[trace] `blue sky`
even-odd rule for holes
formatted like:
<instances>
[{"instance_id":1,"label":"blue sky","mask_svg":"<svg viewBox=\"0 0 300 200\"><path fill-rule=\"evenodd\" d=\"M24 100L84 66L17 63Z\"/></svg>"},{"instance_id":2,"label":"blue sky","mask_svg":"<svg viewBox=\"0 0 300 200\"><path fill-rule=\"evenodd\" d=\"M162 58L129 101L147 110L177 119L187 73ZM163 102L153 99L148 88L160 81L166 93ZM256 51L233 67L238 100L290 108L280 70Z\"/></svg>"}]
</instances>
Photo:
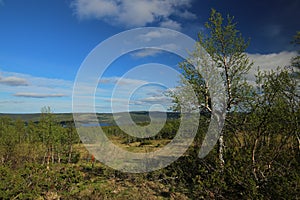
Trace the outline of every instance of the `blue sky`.
<instances>
[{"instance_id":1,"label":"blue sky","mask_svg":"<svg viewBox=\"0 0 300 200\"><path fill-rule=\"evenodd\" d=\"M171 28L196 39L198 31L205 31L204 24L207 20L212 7L225 14L233 15L238 23L238 28L246 38L251 38L251 42L247 52L250 58L255 61L255 65L267 70L281 66L288 65L290 58L296 55L296 49L290 42L293 36L300 27L300 2L296 0L251 1L223 0L170 0L158 1L136 0L27 0L0 0L0 113L26 113L39 112L42 106L51 106L54 112L72 112L72 91L77 72L87 55L101 42L114 35L126 30L133 28L149 26ZM181 58L171 54L154 51L138 51L121 57L111 64L101 79L99 87L96 92L97 99L95 103L97 112L111 112L111 102L115 103L115 111L124 111L129 99L129 110L142 110L149 109L154 105L161 104L165 105L165 110L170 104L170 99L163 96L163 91L176 86L178 77L166 68L159 69L153 64L153 71L147 66L144 71L138 71L129 76L122 76L137 66L149 63L161 63L175 69ZM113 94L117 81L124 77L119 91L126 91L131 85L140 86L130 97L126 97L120 92ZM162 84L152 84L158 81L163 82ZM163 108L157 106L158 110Z\"/></svg>"}]
</instances>

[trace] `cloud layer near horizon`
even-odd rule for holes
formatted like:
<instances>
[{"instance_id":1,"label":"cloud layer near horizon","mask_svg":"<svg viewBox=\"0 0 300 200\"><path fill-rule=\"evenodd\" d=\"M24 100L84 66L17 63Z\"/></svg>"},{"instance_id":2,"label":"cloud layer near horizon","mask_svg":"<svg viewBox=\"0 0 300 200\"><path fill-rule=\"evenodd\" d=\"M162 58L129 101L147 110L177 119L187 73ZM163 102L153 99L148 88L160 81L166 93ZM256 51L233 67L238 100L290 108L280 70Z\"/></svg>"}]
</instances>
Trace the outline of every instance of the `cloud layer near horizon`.
<instances>
[{"instance_id":1,"label":"cloud layer near horizon","mask_svg":"<svg viewBox=\"0 0 300 200\"><path fill-rule=\"evenodd\" d=\"M60 97L64 97L67 95L63 94L45 94L37 93L21 92L17 92L19 93L15 93L13 96L17 97L21 97L36 98L49 98Z\"/></svg>"},{"instance_id":2,"label":"cloud layer near horizon","mask_svg":"<svg viewBox=\"0 0 300 200\"><path fill-rule=\"evenodd\" d=\"M2 84L10 86L25 86L29 85L28 81L26 79L17 77L15 76L1 77L0 75L0 84Z\"/></svg>"},{"instance_id":3,"label":"cloud layer near horizon","mask_svg":"<svg viewBox=\"0 0 300 200\"><path fill-rule=\"evenodd\" d=\"M42 77L37 77L26 74L17 73L13 72L1 71L0 69L0 92L1 90L0 97L1 98L0 105L0 112L22 113L33 112L39 112L43 106L49 106L56 110L60 112L71 112L71 102L70 98L72 94L72 89L73 83L70 81L59 79L54 79Z\"/></svg>"},{"instance_id":4,"label":"cloud layer near horizon","mask_svg":"<svg viewBox=\"0 0 300 200\"><path fill-rule=\"evenodd\" d=\"M59 112L72 112L72 94L73 82L60 79L53 79L41 77L35 77L30 75L11 72L0 71L0 89L2 93L0 95L0 108L1 112L38 112L42 106L50 106ZM116 106L117 112L122 111L127 107L123 105L128 104L131 110L142 110L156 104L171 105L171 99L163 95L163 90L153 86L149 85L149 81L137 77L133 78L125 77L102 77L99 82L99 85L104 87L98 88L96 93L95 100L97 112L111 112L109 107L113 102ZM279 52L281 53L265 54L248 54L249 59L255 62L247 77L250 82L254 83L258 65L262 71L267 71L274 70L278 67L282 68L290 65L290 59L298 54L295 52ZM128 97L127 93L130 88L134 88L138 85L141 89L133 93ZM85 98L90 100L91 96L85 96L84 92L87 89L82 89L83 95L82 101L84 106ZM112 92L115 88L118 84L119 91L112 97ZM152 77L154 81L159 77Z\"/></svg>"}]
</instances>

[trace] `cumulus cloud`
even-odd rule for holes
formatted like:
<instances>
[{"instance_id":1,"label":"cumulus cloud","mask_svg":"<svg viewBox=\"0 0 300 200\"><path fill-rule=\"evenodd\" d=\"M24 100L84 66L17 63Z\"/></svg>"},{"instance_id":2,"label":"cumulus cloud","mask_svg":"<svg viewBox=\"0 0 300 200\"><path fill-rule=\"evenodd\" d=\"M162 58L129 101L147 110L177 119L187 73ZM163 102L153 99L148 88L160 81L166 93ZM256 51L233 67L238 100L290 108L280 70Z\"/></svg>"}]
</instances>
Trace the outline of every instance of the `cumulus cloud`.
<instances>
[{"instance_id":1,"label":"cumulus cloud","mask_svg":"<svg viewBox=\"0 0 300 200\"><path fill-rule=\"evenodd\" d=\"M152 56L155 56L163 52L161 50L153 49L144 49L142 50L141 50L131 53L131 57L132 56L135 58L140 58Z\"/></svg>"},{"instance_id":2,"label":"cumulus cloud","mask_svg":"<svg viewBox=\"0 0 300 200\"><path fill-rule=\"evenodd\" d=\"M168 28L176 30L180 30L182 28L180 23L177 22L173 20L167 19L169 20L164 21L163 20L160 24L161 27Z\"/></svg>"},{"instance_id":3,"label":"cumulus cloud","mask_svg":"<svg viewBox=\"0 0 300 200\"><path fill-rule=\"evenodd\" d=\"M150 31L145 34L142 35L142 34L137 37L136 39L142 42L151 42L159 40L160 41L166 41L164 40L171 41L167 39L171 39L170 38L174 41L176 41L177 38L178 40L178 34L174 32L175 33L173 33L168 30L160 29L158 30Z\"/></svg>"},{"instance_id":4,"label":"cumulus cloud","mask_svg":"<svg viewBox=\"0 0 300 200\"><path fill-rule=\"evenodd\" d=\"M143 41L150 41L154 39L161 39L165 37L169 37L170 36L168 31L162 30L154 30L156 31L152 31L148 32L144 35L139 36L138 40L139 39Z\"/></svg>"},{"instance_id":5,"label":"cumulus cloud","mask_svg":"<svg viewBox=\"0 0 300 200\"><path fill-rule=\"evenodd\" d=\"M23 78L15 77L17 76L1 77L0 75L0 84L2 84L10 86L27 86L29 85L27 80Z\"/></svg>"},{"instance_id":6,"label":"cumulus cloud","mask_svg":"<svg viewBox=\"0 0 300 200\"><path fill-rule=\"evenodd\" d=\"M297 52L290 52L284 51L279 53L263 54L248 54L249 58L255 63L249 72L249 75L248 73L247 77L250 81L254 81L255 79L255 75L257 72L258 67L259 67L261 71L265 71L276 70L277 68L278 67L283 68L289 66L290 66L290 62L293 57L297 56Z\"/></svg>"},{"instance_id":7,"label":"cumulus cloud","mask_svg":"<svg viewBox=\"0 0 300 200\"><path fill-rule=\"evenodd\" d=\"M249 58L253 60L255 66L259 66L264 69L268 69L273 68L279 66L289 66L290 64L291 58L297 56L297 53L295 52L288 52L284 51L279 53L263 54L248 54Z\"/></svg>"},{"instance_id":8,"label":"cumulus cloud","mask_svg":"<svg viewBox=\"0 0 300 200\"><path fill-rule=\"evenodd\" d=\"M143 26L154 23L160 23L161 26L166 27L177 29L177 30L181 28L181 24L179 22L173 21L172 17L182 18L186 20L191 19L191 20L196 18L196 15L188 10L191 6L192 0L168 0L160 1L138 0L74 0L71 5L75 12L77 16L81 19L96 19L101 20L118 25L122 25L128 27L134 27Z\"/></svg>"},{"instance_id":9,"label":"cumulus cloud","mask_svg":"<svg viewBox=\"0 0 300 200\"><path fill-rule=\"evenodd\" d=\"M103 17L111 16L116 15L118 11L118 7L117 2L113 1L108 1L104 0L98 1L100 0L77 0L73 2L72 5L75 10L76 14L81 18L97 18L99 19Z\"/></svg>"},{"instance_id":10,"label":"cumulus cloud","mask_svg":"<svg viewBox=\"0 0 300 200\"><path fill-rule=\"evenodd\" d=\"M20 93L15 93L14 96L17 97L35 98L49 98L64 97L68 95L63 94L48 94L34 93L22 92L18 92Z\"/></svg>"}]
</instances>

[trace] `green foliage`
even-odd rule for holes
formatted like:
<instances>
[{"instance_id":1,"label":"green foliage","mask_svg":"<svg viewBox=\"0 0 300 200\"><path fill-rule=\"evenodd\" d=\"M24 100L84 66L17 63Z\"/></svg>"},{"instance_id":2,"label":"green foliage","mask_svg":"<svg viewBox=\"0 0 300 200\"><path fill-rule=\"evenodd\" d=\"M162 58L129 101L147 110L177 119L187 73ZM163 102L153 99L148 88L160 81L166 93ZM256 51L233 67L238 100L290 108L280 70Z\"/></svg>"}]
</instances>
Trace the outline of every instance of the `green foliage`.
<instances>
[{"instance_id":1,"label":"green foliage","mask_svg":"<svg viewBox=\"0 0 300 200\"><path fill-rule=\"evenodd\" d=\"M207 99L208 88L200 73L187 63L182 63L183 75L193 86L199 98L206 108L199 120L199 126L198 133L193 144L183 156L165 168L152 172L141 174L129 174L120 172L104 166L98 162L92 163L86 158L90 156L83 147L72 123L61 124L49 107L43 108L38 122L0 117L0 199L189 199L299 199L300 181L300 134L300 104L296 81L288 70L279 70L268 72L257 72L256 83L260 86L259 90L246 84L243 78L251 64L244 52L248 44L243 39L236 29L232 17L228 16L226 24L220 13L212 10L210 22L206 25L211 34L207 37L200 33L198 43L204 46L208 52L223 70L223 76L227 89L227 96L229 101L228 112L224 129L225 141L224 158L226 162L220 167L218 146L214 147L212 151L203 159L198 158L198 153L210 121L209 109L211 102ZM130 136L116 126L110 126L102 127L108 137L126 145L135 142L139 142L140 146L155 146L160 147L175 136L180 126L180 120L177 115L164 125L157 135L149 138L138 138ZM136 122L143 126L149 125L148 118L139 113L134 114ZM82 127L90 137L89 143L93 143L93 137L97 137L96 127ZM106 115L105 120L111 119L111 116Z\"/></svg>"},{"instance_id":2,"label":"green foliage","mask_svg":"<svg viewBox=\"0 0 300 200\"><path fill-rule=\"evenodd\" d=\"M297 56L292 59L292 66L298 68L300 68L300 55ZM296 45L300 45L300 31L298 31L296 35L295 34L294 39L292 43ZM300 53L300 49L299 48L298 53Z\"/></svg>"},{"instance_id":3,"label":"green foliage","mask_svg":"<svg viewBox=\"0 0 300 200\"><path fill-rule=\"evenodd\" d=\"M221 13L216 12L213 8L209 20L205 25L209 33L207 34L200 32L198 35L198 40L196 44L196 49L191 53L190 58L180 64L180 68L182 69L182 82L183 86L179 87L177 93L171 94L176 104L175 109L179 110L180 103L177 95L184 95L180 91L184 90L186 86L186 83L192 85L193 89L197 96L199 102L191 102L191 105L201 105L203 109L210 112L211 110L209 91L211 87L203 78L198 67L204 65L204 69L208 69L215 66L209 61L211 60L216 63L216 67L220 68L221 73L226 90L227 100L227 110L230 111L232 107L236 108L241 104L248 95L244 95L249 92L249 87L246 82L245 77L252 65L245 51L249 44L250 43L245 41L241 34L236 28L236 24L233 20L235 19L228 15L225 23ZM210 58L205 55L203 49L209 54Z\"/></svg>"},{"instance_id":4,"label":"green foliage","mask_svg":"<svg viewBox=\"0 0 300 200\"><path fill-rule=\"evenodd\" d=\"M288 70L279 70L268 72L258 72L256 84L261 87L259 91L247 83L244 76L252 65L245 52L248 45L244 40L238 30L235 29L236 25L233 21L233 17L227 16L226 23L220 13L212 10L210 19L206 26L209 32L208 36L199 32L199 40L196 45L196 51L192 52L190 61L181 63L182 77L187 80L197 94L199 102L205 112L210 112L211 106L209 95L209 86L198 71L191 63L196 58L206 59L201 52L203 47L217 64L221 71L228 98L227 107L228 112L223 132L226 137L224 144L223 157L226 161L223 167L219 165L217 148L213 150L207 157L200 161L195 157L186 158L181 164L189 167L190 171L183 167L179 169L172 164L168 170L174 170L170 176L174 175L185 184L192 183L187 187L192 191L188 197L202 199L233 199L237 198L250 199L281 199L300 198L296 191L299 190L299 163L300 147L299 124L300 114L299 95L296 81ZM197 144L201 143L203 137L199 137ZM174 94L175 103L180 103ZM295 41L299 43L296 36ZM194 101L190 103L196 105Z\"/></svg>"}]
</instances>

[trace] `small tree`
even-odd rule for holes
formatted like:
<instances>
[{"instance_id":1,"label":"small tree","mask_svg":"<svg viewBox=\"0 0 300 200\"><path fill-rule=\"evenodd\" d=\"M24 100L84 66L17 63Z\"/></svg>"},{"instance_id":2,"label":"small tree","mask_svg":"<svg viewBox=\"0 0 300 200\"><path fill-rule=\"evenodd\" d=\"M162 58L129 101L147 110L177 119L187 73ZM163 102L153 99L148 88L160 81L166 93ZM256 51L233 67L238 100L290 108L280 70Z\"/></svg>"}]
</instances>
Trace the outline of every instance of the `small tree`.
<instances>
[{"instance_id":1,"label":"small tree","mask_svg":"<svg viewBox=\"0 0 300 200\"><path fill-rule=\"evenodd\" d=\"M212 112L211 100L209 96L209 91L210 87L198 70L197 65L209 65L205 67L207 68L211 67L211 62L209 62L207 57L203 54L202 47L206 50L214 64L218 67L222 76L226 93L227 102L226 107L227 112L232 112L243 108L243 103L249 91L249 87L244 76L249 70L252 64L246 54L245 51L248 46L248 42L246 42L240 33L236 28L236 23L233 22L234 18L228 15L225 23L221 13L216 12L213 8L209 20L205 25L209 33L208 35L201 32L198 35L198 41L196 45L196 50L191 54L191 58L181 63L180 66L183 71L182 74L182 85L172 96L174 97L175 107L179 105L179 99L175 97L185 94L183 90L185 85L188 84L192 86L194 91L196 94L199 102L190 102L191 107L197 107L197 103L201 107L208 112ZM224 146L223 131L219 139L219 158L221 166L224 166L224 159L223 154L224 150ZM191 63L190 60L197 61Z\"/></svg>"},{"instance_id":2,"label":"small tree","mask_svg":"<svg viewBox=\"0 0 300 200\"><path fill-rule=\"evenodd\" d=\"M55 148L54 150L56 140L55 131L54 133L55 127L55 122L54 117L52 113L51 109L48 105L48 107L43 107L41 110L41 117L39 123L39 135L42 142L45 146L45 154L44 158L43 163L47 162L47 167L49 167L50 159L53 163L54 161L54 154Z\"/></svg>"},{"instance_id":3,"label":"small tree","mask_svg":"<svg viewBox=\"0 0 300 200\"><path fill-rule=\"evenodd\" d=\"M6 117L1 117L0 120L0 139L1 137L0 144L0 150L1 150L0 154L0 158L2 163L12 162L14 160L13 155L14 157L14 151L19 141L17 136L15 127L12 125L14 125L12 120L10 118Z\"/></svg>"}]
</instances>

